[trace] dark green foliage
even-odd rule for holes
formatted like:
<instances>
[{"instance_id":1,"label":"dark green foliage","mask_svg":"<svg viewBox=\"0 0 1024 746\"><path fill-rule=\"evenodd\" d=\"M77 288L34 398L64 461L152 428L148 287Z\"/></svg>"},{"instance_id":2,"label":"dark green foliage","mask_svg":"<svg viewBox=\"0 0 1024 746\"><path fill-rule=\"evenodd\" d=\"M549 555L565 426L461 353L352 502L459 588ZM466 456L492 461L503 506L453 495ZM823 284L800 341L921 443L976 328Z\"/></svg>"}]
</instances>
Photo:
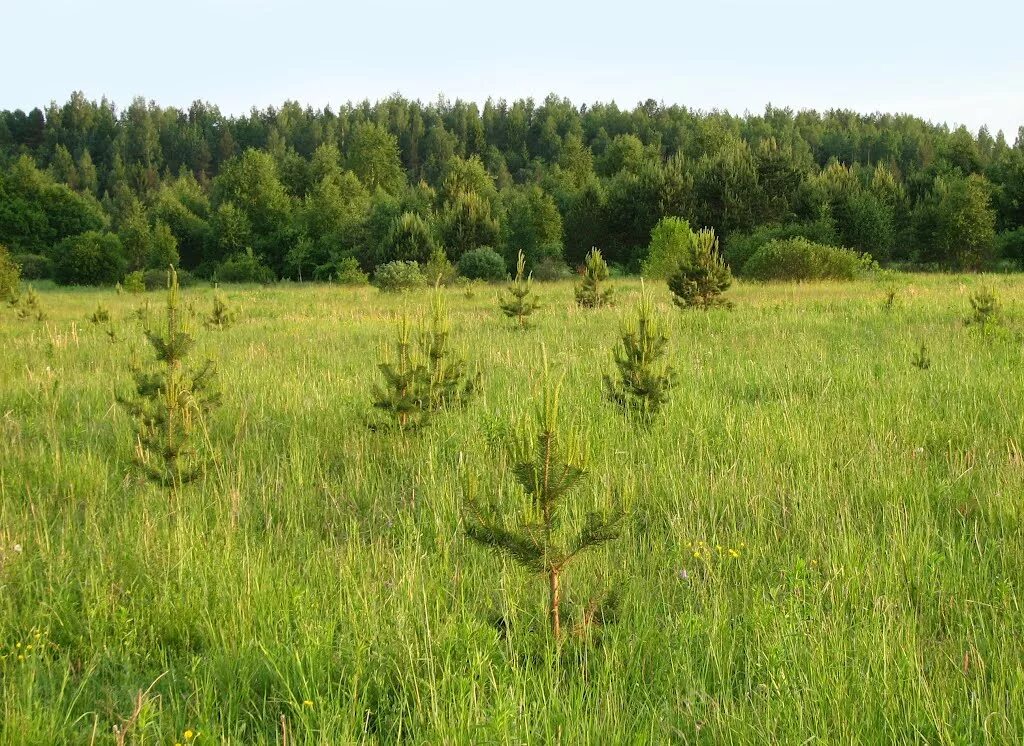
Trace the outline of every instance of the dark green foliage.
<instances>
[{"instance_id":1,"label":"dark green foliage","mask_svg":"<svg viewBox=\"0 0 1024 746\"><path fill-rule=\"evenodd\" d=\"M622 512L605 513L590 511L582 521L565 521L566 513L572 515L564 503L586 481L587 473L579 454L563 447L558 420L560 384L550 385L545 364L545 380L536 418L537 435L533 438L524 433L515 447L512 476L529 499L529 507L523 514L511 520L500 514L500 506L480 503L471 481L465 506L464 529L470 539L498 553L508 557L528 571L545 576L548 593L548 612L552 634L557 641L562 637L563 574L580 555L619 537ZM592 613L584 616L584 626L595 617ZM595 600L590 608L598 608Z\"/></svg>"},{"instance_id":2,"label":"dark green foliage","mask_svg":"<svg viewBox=\"0 0 1024 746\"><path fill-rule=\"evenodd\" d=\"M529 323L529 318L540 306L540 299L532 292L531 277L525 274L525 256L521 251L518 256L516 277L507 289L508 297L502 300L500 305L503 312L507 317L516 319L520 329L525 329Z\"/></svg>"},{"instance_id":3,"label":"dark green foliage","mask_svg":"<svg viewBox=\"0 0 1024 746\"><path fill-rule=\"evenodd\" d=\"M1013 230L1005 231L996 236L997 255L1003 259L1007 259L1019 262L1024 262L1024 227L1020 227ZM27 277L23 268L23 275Z\"/></svg>"},{"instance_id":4,"label":"dark green foliage","mask_svg":"<svg viewBox=\"0 0 1024 746\"><path fill-rule=\"evenodd\" d=\"M575 296L577 305L586 308L598 308L610 304L613 288L605 285L610 275L608 268L599 249L593 247L586 258L583 276L575 288Z\"/></svg>"},{"instance_id":5,"label":"dark green foliage","mask_svg":"<svg viewBox=\"0 0 1024 746\"><path fill-rule=\"evenodd\" d=\"M122 279L128 267L120 242L116 234L90 231L64 240L54 249L56 257L54 271L54 278L59 285L113 285Z\"/></svg>"},{"instance_id":6,"label":"dark green foliage","mask_svg":"<svg viewBox=\"0 0 1024 746\"><path fill-rule=\"evenodd\" d=\"M602 104L577 108L559 98L477 107L464 102L424 104L397 97L317 111L293 103L230 118L203 104L184 111L137 99L118 114L110 102L90 102L77 93L65 106L25 112L0 112L0 241L16 255L45 255L54 261L60 241L92 231L117 231L129 270L175 261L208 279L221 261L249 249L279 277L330 280L344 257L357 257L363 272L395 259L427 263L440 246L453 262L479 246L494 246L511 268L520 249L535 280L550 276L542 267L580 266L590 246L603 246L606 261L633 273L641 270L652 228L666 217L715 227L722 233L728 265L742 277L746 260L768 241L799 237L868 252L879 260L968 268L984 267L999 256L1019 260L1018 243L995 242L993 229L1007 235L1024 227L1024 154L1004 138L935 126L910 116L860 115L850 111L798 112L770 107L760 114L706 113L648 102L628 110ZM26 267L24 278L49 276Z\"/></svg>"},{"instance_id":7,"label":"dark green foliage","mask_svg":"<svg viewBox=\"0 0 1024 746\"><path fill-rule=\"evenodd\" d=\"M388 237L384 255L388 260L397 261L411 261L423 264L430 260L437 248L433 235L427 222L419 215L412 212L405 212L393 221Z\"/></svg>"},{"instance_id":8,"label":"dark green foliage","mask_svg":"<svg viewBox=\"0 0 1024 746\"><path fill-rule=\"evenodd\" d=\"M251 248L245 251L231 256L218 266L215 273L216 281L226 283L254 283L267 284L274 281L274 275L273 270L266 266L259 257L255 255Z\"/></svg>"},{"instance_id":9,"label":"dark green foliage","mask_svg":"<svg viewBox=\"0 0 1024 746\"><path fill-rule=\"evenodd\" d=\"M426 285L426 279L417 263L402 261L392 261L377 267L373 279L374 285L384 292L399 292L422 287Z\"/></svg>"},{"instance_id":10,"label":"dark green foliage","mask_svg":"<svg viewBox=\"0 0 1024 746\"><path fill-rule=\"evenodd\" d=\"M967 178L953 176L936 178L931 192L916 208L914 214L914 227L918 244L922 249L920 259L948 267L978 269L987 265L994 258L996 245L995 227L996 215L990 206L991 186L982 176L974 175Z\"/></svg>"},{"instance_id":11,"label":"dark green foliage","mask_svg":"<svg viewBox=\"0 0 1024 746\"><path fill-rule=\"evenodd\" d=\"M722 258L718 249L718 242L713 230L709 228L699 230L694 239L692 256L681 261L667 279L669 289L674 294L674 302L681 308L693 308L705 310L717 306L731 306L731 302L721 297L723 292L732 284L731 271Z\"/></svg>"},{"instance_id":12,"label":"dark green foliage","mask_svg":"<svg viewBox=\"0 0 1024 746\"><path fill-rule=\"evenodd\" d=\"M21 277L25 280L33 280L50 279L53 275L53 261L49 257L39 254L19 254L14 257L15 263L19 265L21 269Z\"/></svg>"},{"instance_id":13,"label":"dark green foliage","mask_svg":"<svg viewBox=\"0 0 1024 746\"><path fill-rule=\"evenodd\" d=\"M653 301L648 291L644 289L638 302L635 317L624 324L621 329L621 337L613 352L613 357L617 370L617 377L609 374L604 375L605 396L628 414L637 416L642 420L648 420L658 413L667 402L671 391L677 384L677 376L674 370L664 359L667 352L668 338L655 312Z\"/></svg>"},{"instance_id":14,"label":"dark green foliage","mask_svg":"<svg viewBox=\"0 0 1024 746\"><path fill-rule=\"evenodd\" d=\"M824 279L851 280L872 267L873 263L869 256L847 249L817 244L802 238L774 240L763 245L743 266L744 277L762 281L777 280L807 280Z\"/></svg>"},{"instance_id":15,"label":"dark green foliage","mask_svg":"<svg viewBox=\"0 0 1024 746\"><path fill-rule=\"evenodd\" d=\"M133 368L134 388L128 395L116 397L132 418L135 437L136 462L142 473L150 480L175 492L202 473L204 461L197 443L204 432L203 418L219 403L219 394L214 388L216 375L213 363L209 360L194 369L186 368L185 361L194 346L194 338L184 330L180 308L180 292L176 273L172 267L167 275L166 327L159 331L147 329L145 335L154 351L154 362L148 366Z\"/></svg>"},{"instance_id":16,"label":"dark green foliage","mask_svg":"<svg viewBox=\"0 0 1024 746\"><path fill-rule=\"evenodd\" d=\"M458 260L458 272L462 276L472 280L477 279L492 282L500 281L506 278L507 272L504 258L491 248L486 246L468 251Z\"/></svg>"},{"instance_id":17,"label":"dark green foliage","mask_svg":"<svg viewBox=\"0 0 1024 746\"><path fill-rule=\"evenodd\" d=\"M745 276L744 268L746 261L764 245L774 240L782 240L800 237L818 244L835 246L839 245L834 221L827 216L812 221L791 223L779 226L762 226L749 233L734 233L728 236L724 243L723 257L734 272L741 276Z\"/></svg>"},{"instance_id":18,"label":"dark green foliage","mask_svg":"<svg viewBox=\"0 0 1024 746\"><path fill-rule=\"evenodd\" d=\"M0 301L10 300L16 296L20 285L21 269L5 246L0 245Z\"/></svg>"},{"instance_id":19,"label":"dark green foliage","mask_svg":"<svg viewBox=\"0 0 1024 746\"><path fill-rule=\"evenodd\" d=\"M167 270L153 269L145 271L142 275L143 283L146 291L155 290L166 289L167 285ZM195 279L187 270L177 270L177 277L179 288L187 288L194 284Z\"/></svg>"}]
</instances>

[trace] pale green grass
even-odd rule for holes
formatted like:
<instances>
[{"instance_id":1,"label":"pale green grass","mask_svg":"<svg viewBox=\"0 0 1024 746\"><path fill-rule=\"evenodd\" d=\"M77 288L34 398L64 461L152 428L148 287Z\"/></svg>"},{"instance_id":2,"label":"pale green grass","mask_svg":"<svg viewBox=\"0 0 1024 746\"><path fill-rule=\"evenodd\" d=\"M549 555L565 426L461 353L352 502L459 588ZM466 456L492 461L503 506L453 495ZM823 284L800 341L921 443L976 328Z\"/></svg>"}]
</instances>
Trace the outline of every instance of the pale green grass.
<instances>
[{"instance_id":1,"label":"pale green grass","mask_svg":"<svg viewBox=\"0 0 1024 746\"><path fill-rule=\"evenodd\" d=\"M110 291L41 291L47 322L24 322L0 308L0 741L7 743L113 742L112 728L130 716L137 691L149 691L128 742L174 744L190 728L202 743L280 742L283 716L292 743L409 742L430 743L858 742L1017 743L1024 741L1024 537L1022 533L1024 397L1018 327L1024 327L1024 278L899 276L899 306L886 313L883 283L737 286L732 312L684 313L672 307L663 285L655 287L682 382L663 418L648 430L636 429L601 399L600 383L622 314L630 310L640 284L620 281L614 309L577 311L569 284L545 286L537 328L521 333L496 311L496 288L448 292L457 342L483 375L483 394L464 412L443 414L424 432L409 437L368 431L369 389L395 313L425 307L426 295L385 296L372 289L286 286L226 289L240 320L224 332L198 330L198 354L220 365L224 404L207 425L218 460L204 479L186 488L172 517L166 496L133 475L130 427L113 394L129 384L128 362L148 353L132 311L145 300L159 314L163 295L119 296ZM583 501L608 506L617 494L631 514L626 533L567 577L569 596L584 599L599 582L622 582L627 590L620 620L597 645L567 644L560 653L544 635L544 585L467 542L459 528L466 476L511 504L521 499L508 475L502 434L532 410L544 344L554 370L565 372L563 414L585 439L591 475ZM1007 307L1008 329L985 335L963 325L970 288L993 285ZM118 343L84 318L100 300L111 310ZM211 290L186 289L183 300L208 313ZM909 363L922 340L933 361L926 372ZM498 614L512 622L507 640L490 623Z\"/></svg>"}]
</instances>

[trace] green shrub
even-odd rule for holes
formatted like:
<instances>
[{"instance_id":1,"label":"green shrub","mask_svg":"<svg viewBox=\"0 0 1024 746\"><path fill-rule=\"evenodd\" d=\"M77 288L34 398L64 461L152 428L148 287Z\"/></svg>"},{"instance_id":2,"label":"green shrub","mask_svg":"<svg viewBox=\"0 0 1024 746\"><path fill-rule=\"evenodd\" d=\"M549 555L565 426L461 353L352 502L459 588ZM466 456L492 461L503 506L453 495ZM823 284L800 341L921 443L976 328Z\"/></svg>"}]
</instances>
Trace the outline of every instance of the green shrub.
<instances>
[{"instance_id":1,"label":"green shrub","mask_svg":"<svg viewBox=\"0 0 1024 746\"><path fill-rule=\"evenodd\" d=\"M167 290L168 276L168 269L151 269L143 272L142 277L145 290ZM176 271L177 280L180 288L189 287L195 283L195 279L192 274L185 270Z\"/></svg>"},{"instance_id":2,"label":"green shrub","mask_svg":"<svg viewBox=\"0 0 1024 746\"><path fill-rule=\"evenodd\" d=\"M749 233L734 233L729 235L724 244L724 257L729 266L741 276L746 261L763 246L773 240L782 240L800 237L819 244L835 246L838 241L834 221L829 218L821 218L814 221L762 226Z\"/></svg>"},{"instance_id":3,"label":"green shrub","mask_svg":"<svg viewBox=\"0 0 1024 746\"><path fill-rule=\"evenodd\" d=\"M275 278L273 271L262 262L261 258L255 256L251 249L247 249L244 253L235 254L223 262L217 269L215 275L216 281L224 283L256 283L265 284L273 282Z\"/></svg>"},{"instance_id":4,"label":"green shrub","mask_svg":"<svg viewBox=\"0 0 1024 746\"><path fill-rule=\"evenodd\" d=\"M27 281L47 279L51 278L53 274L53 261L48 257L38 254L19 254L14 257L14 262L20 266L22 279Z\"/></svg>"},{"instance_id":5,"label":"green shrub","mask_svg":"<svg viewBox=\"0 0 1024 746\"><path fill-rule=\"evenodd\" d=\"M563 259L552 257L544 257L535 265L532 273L533 279L543 282L555 281L568 279L573 276L569 267Z\"/></svg>"},{"instance_id":6,"label":"green shrub","mask_svg":"<svg viewBox=\"0 0 1024 746\"><path fill-rule=\"evenodd\" d=\"M16 296L20 283L21 269L5 246L0 245L0 300L6 300Z\"/></svg>"},{"instance_id":7,"label":"green shrub","mask_svg":"<svg viewBox=\"0 0 1024 746\"><path fill-rule=\"evenodd\" d=\"M59 243L55 249L56 259L54 270L54 278L59 285L113 285L121 280L127 268L127 261L124 256L120 240L116 234L96 231L90 231L68 238Z\"/></svg>"},{"instance_id":8,"label":"green shrub","mask_svg":"<svg viewBox=\"0 0 1024 746\"><path fill-rule=\"evenodd\" d=\"M1024 261L1024 227L1015 228L1017 229L1005 231L997 235L996 241L998 252L998 256L1002 258L1017 261Z\"/></svg>"},{"instance_id":9,"label":"green shrub","mask_svg":"<svg viewBox=\"0 0 1024 746\"><path fill-rule=\"evenodd\" d=\"M863 271L872 267L873 263L869 255L842 248L823 245L799 238L770 241L759 249L748 259L743 268L744 276L758 280L803 280L826 279L851 280Z\"/></svg>"},{"instance_id":10,"label":"green shrub","mask_svg":"<svg viewBox=\"0 0 1024 746\"><path fill-rule=\"evenodd\" d=\"M481 247L467 252L459 259L458 270L461 275L469 279L477 279L494 282L504 280L507 275L507 269L503 257L490 247Z\"/></svg>"},{"instance_id":11,"label":"green shrub","mask_svg":"<svg viewBox=\"0 0 1024 746\"><path fill-rule=\"evenodd\" d=\"M437 284L448 285L454 281L457 275L456 270L442 248L436 248L423 269L424 274L428 282L433 285Z\"/></svg>"},{"instance_id":12,"label":"green shrub","mask_svg":"<svg viewBox=\"0 0 1024 746\"><path fill-rule=\"evenodd\" d=\"M136 294L144 292L146 288L144 273L138 270L127 274L121 284L122 288L125 292Z\"/></svg>"},{"instance_id":13,"label":"green shrub","mask_svg":"<svg viewBox=\"0 0 1024 746\"><path fill-rule=\"evenodd\" d=\"M666 279L683 261L692 259L696 235L686 220L676 217L665 217L660 220L651 231L651 238L646 258L643 262L643 276L650 278Z\"/></svg>"},{"instance_id":14,"label":"green shrub","mask_svg":"<svg viewBox=\"0 0 1024 746\"><path fill-rule=\"evenodd\" d=\"M425 286L426 279L417 263L410 261L393 261L378 266L374 274L373 282L382 292L399 292Z\"/></svg>"},{"instance_id":15,"label":"green shrub","mask_svg":"<svg viewBox=\"0 0 1024 746\"><path fill-rule=\"evenodd\" d=\"M369 278L367 274L363 272L357 260L353 257L345 257L338 262L334 280L340 284L352 286L365 285L369 283Z\"/></svg>"}]
</instances>

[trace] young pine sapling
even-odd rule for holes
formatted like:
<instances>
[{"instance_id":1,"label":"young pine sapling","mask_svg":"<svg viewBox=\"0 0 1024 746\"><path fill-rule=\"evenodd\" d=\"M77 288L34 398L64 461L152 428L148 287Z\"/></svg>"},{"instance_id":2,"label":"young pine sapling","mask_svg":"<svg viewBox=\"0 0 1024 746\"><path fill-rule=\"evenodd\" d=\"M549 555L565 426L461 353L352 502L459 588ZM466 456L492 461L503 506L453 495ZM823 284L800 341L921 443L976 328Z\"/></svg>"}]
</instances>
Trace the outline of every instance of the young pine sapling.
<instances>
[{"instance_id":1,"label":"young pine sapling","mask_svg":"<svg viewBox=\"0 0 1024 746\"><path fill-rule=\"evenodd\" d=\"M621 327L621 337L613 352L613 357L617 370L617 377L606 373L604 380L606 397L624 410L627 414L634 415L643 420L648 420L658 413L667 402L671 391L677 384L677 376L673 368L664 360L667 350L668 338L657 315L649 292L644 288L637 306L635 318L629 320Z\"/></svg>"},{"instance_id":2,"label":"young pine sapling","mask_svg":"<svg viewBox=\"0 0 1024 746\"><path fill-rule=\"evenodd\" d=\"M507 289L508 297L502 300L500 306L506 317L516 320L520 329L525 329L529 324L529 318L540 306L540 301L532 290L532 277L525 274L525 257L521 249L518 254L516 277Z\"/></svg>"},{"instance_id":3,"label":"young pine sapling","mask_svg":"<svg viewBox=\"0 0 1024 746\"><path fill-rule=\"evenodd\" d=\"M603 286L610 276L608 267L599 249L593 247L586 257L583 277L575 289L576 302L579 306L589 308L597 308L609 304L613 288Z\"/></svg>"},{"instance_id":4,"label":"young pine sapling","mask_svg":"<svg viewBox=\"0 0 1024 746\"><path fill-rule=\"evenodd\" d=\"M175 270L172 266L168 273L166 328L160 332L147 329L145 335L153 349L155 359L151 366L133 368L134 390L127 396L119 396L118 400L133 418L136 438L136 462L145 476L176 494L184 484L201 474L203 460L195 443L203 416L219 403L219 393L214 389L215 369L211 360L194 369L187 368L184 363L194 344L194 338L184 330L181 318L179 286Z\"/></svg>"},{"instance_id":5,"label":"young pine sapling","mask_svg":"<svg viewBox=\"0 0 1024 746\"><path fill-rule=\"evenodd\" d=\"M717 306L731 307L731 302L721 297L723 292L732 284L732 276L729 268L722 258L718 248L718 241L712 228L705 228L698 231L694 244L692 257L682 261L667 279L668 286L674 296L674 301L679 308L693 308L705 310Z\"/></svg>"},{"instance_id":6,"label":"young pine sapling","mask_svg":"<svg viewBox=\"0 0 1024 746\"><path fill-rule=\"evenodd\" d=\"M579 457L563 448L558 423L560 385L549 385L546 366L542 397L537 415L538 434L533 442L528 437L519 439L512 474L530 500L522 517L510 523L490 507L486 508L478 502L471 486L465 509L464 529L471 540L511 559L526 569L544 576L547 586L549 628L557 641L562 637L563 576L576 559L586 552L618 537L622 518L621 511L608 514L591 511L579 530L560 540L566 499L585 481L587 473ZM602 608L593 600L584 616L583 626L602 619Z\"/></svg>"},{"instance_id":7,"label":"young pine sapling","mask_svg":"<svg viewBox=\"0 0 1024 746\"><path fill-rule=\"evenodd\" d=\"M217 288L213 295L212 310L205 320L206 328L221 330L226 329L234 323L236 316L235 310L231 308L224 294Z\"/></svg>"}]
</instances>

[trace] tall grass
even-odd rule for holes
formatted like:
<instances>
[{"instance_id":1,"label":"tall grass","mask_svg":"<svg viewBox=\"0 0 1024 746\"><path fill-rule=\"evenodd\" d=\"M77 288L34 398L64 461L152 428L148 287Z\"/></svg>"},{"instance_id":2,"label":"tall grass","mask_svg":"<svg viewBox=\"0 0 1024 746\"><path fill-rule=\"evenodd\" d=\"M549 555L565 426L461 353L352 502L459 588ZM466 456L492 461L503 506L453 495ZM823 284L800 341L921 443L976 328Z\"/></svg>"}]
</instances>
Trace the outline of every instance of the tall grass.
<instances>
[{"instance_id":1,"label":"tall grass","mask_svg":"<svg viewBox=\"0 0 1024 746\"><path fill-rule=\"evenodd\" d=\"M1024 300L1019 278L908 277L901 304L883 311L884 288L870 281L733 287L734 311L676 312L664 287L656 295L681 383L652 427L639 429L602 398L600 383L622 314L632 307L640 284L619 281L615 307L578 311L570 283L537 286L544 306L526 336L497 313L496 291L449 292L454 344L483 372L481 394L466 410L441 414L415 435L371 432L366 426L375 361L398 313L427 305L426 291L393 297L365 287L224 288L238 322L216 334L198 331L196 357L217 359L224 399L205 436L219 457L204 476L182 490L173 519L162 492L134 476L130 424L113 399L146 344L132 311L148 297L83 290L41 290L48 320L32 323L0 310L0 741L10 743L114 742L114 726L128 730L128 743L206 742L261 743L346 742L516 743L763 742L1021 742L1024 738L1024 570L1021 342L1016 334L982 335L962 322L972 287L997 288L1011 330ZM505 435L537 396L542 342L555 370L564 370L562 415L585 435L590 506L622 502L631 515L621 539L595 552L581 577L628 579L619 621L594 644L552 645L546 631L544 585L470 546L460 527L465 479L475 478L477 491L510 502L524 499L507 476ZM119 342L83 318L100 303L109 309ZM197 330L214 291L189 288ZM932 360L926 372L907 363L922 343ZM581 584L568 589L582 601L594 590Z\"/></svg>"}]
</instances>

